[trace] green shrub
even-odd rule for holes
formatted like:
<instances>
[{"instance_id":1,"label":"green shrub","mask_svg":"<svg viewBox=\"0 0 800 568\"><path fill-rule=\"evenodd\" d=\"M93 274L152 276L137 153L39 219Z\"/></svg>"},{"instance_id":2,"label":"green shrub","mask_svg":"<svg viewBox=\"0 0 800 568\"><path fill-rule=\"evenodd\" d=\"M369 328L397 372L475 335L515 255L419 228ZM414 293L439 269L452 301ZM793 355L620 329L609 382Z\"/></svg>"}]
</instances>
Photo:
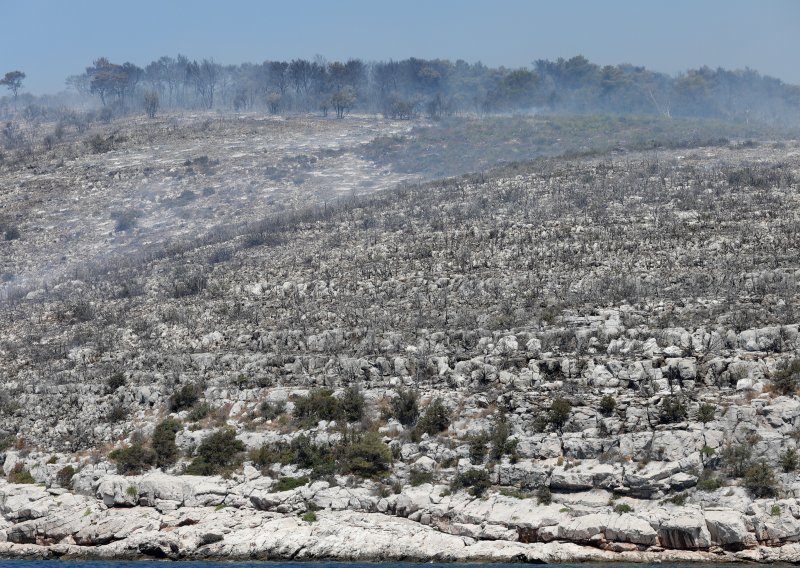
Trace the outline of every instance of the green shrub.
<instances>
[{"instance_id":1,"label":"green shrub","mask_svg":"<svg viewBox=\"0 0 800 568\"><path fill-rule=\"evenodd\" d=\"M410 426L416 423L419 417L419 409L418 402L419 396L416 390L410 389L398 389L396 396L391 401L392 416L405 426Z\"/></svg>"},{"instance_id":2,"label":"green shrub","mask_svg":"<svg viewBox=\"0 0 800 568\"><path fill-rule=\"evenodd\" d=\"M152 449L143 447L141 444L134 444L129 447L115 450L109 453L108 457L116 463L118 472L124 475L136 475L150 469L156 462L156 453Z\"/></svg>"},{"instance_id":3,"label":"green shrub","mask_svg":"<svg viewBox=\"0 0 800 568\"><path fill-rule=\"evenodd\" d=\"M309 523L313 523L317 521L317 516L315 512L313 511L307 511L302 517L302 521Z\"/></svg>"},{"instance_id":4,"label":"green shrub","mask_svg":"<svg viewBox=\"0 0 800 568\"><path fill-rule=\"evenodd\" d=\"M704 403L699 406L697 414L697 420L702 423L705 424L714 420L716 411L716 407L713 405Z\"/></svg>"},{"instance_id":5,"label":"green shrub","mask_svg":"<svg viewBox=\"0 0 800 568\"><path fill-rule=\"evenodd\" d=\"M433 482L433 474L434 473L415 469L412 469L409 474L409 483L413 486L417 486Z\"/></svg>"},{"instance_id":6,"label":"green shrub","mask_svg":"<svg viewBox=\"0 0 800 568\"><path fill-rule=\"evenodd\" d=\"M259 414L266 420L274 420L286 413L286 403L282 401L271 402L267 401L263 401L259 407Z\"/></svg>"},{"instance_id":7,"label":"green shrub","mask_svg":"<svg viewBox=\"0 0 800 568\"><path fill-rule=\"evenodd\" d=\"M357 422L363 419L365 410L365 400L359 389L352 385L345 390L339 402L345 419L349 422Z\"/></svg>"},{"instance_id":8,"label":"green shrub","mask_svg":"<svg viewBox=\"0 0 800 568\"><path fill-rule=\"evenodd\" d=\"M613 509L615 513L619 514L630 513L634 511L633 507L626 503L621 503L616 505Z\"/></svg>"},{"instance_id":9,"label":"green shrub","mask_svg":"<svg viewBox=\"0 0 800 568\"><path fill-rule=\"evenodd\" d=\"M572 406L570 402L563 398L557 398L552 401L548 415L548 419L549 423L559 430L563 428L563 427L569 419L571 412Z\"/></svg>"},{"instance_id":10,"label":"green shrub","mask_svg":"<svg viewBox=\"0 0 800 568\"><path fill-rule=\"evenodd\" d=\"M299 487L307 485L309 482L309 478L304 476L302 477L281 477L272 489L277 492L292 490Z\"/></svg>"},{"instance_id":11,"label":"green shrub","mask_svg":"<svg viewBox=\"0 0 800 568\"><path fill-rule=\"evenodd\" d=\"M685 405L681 399L675 396L670 395L663 398L659 414L659 419L662 424L669 424L684 421L687 416L687 410Z\"/></svg>"},{"instance_id":12,"label":"green shrub","mask_svg":"<svg viewBox=\"0 0 800 568\"><path fill-rule=\"evenodd\" d=\"M416 430L420 436L424 433L434 435L447 429L450 424L450 413L438 397L432 401L428 406L423 416L417 421Z\"/></svg>"},{"instance_id":13,"label":"green shrub","mask_svg":"<svg viewBox=\"0 0 800 568\"><path fill-rule=\"evenodd\" d=\"M476 465L483 464L485 458L488 450L487 446L488 438L485 434L474 436L470 439L469 448L469 454L471 462Z\"/></svg>"},{"instance_id":14,"label":"green shrub","mask_svg":"<svg viewBox=\"0 0 800 568\"><path fill-rule=\"evenodd\" d=\"M514 459L516 452L517 440L509 440L511 430L505 413L499 413L496 417L491 431L489 437L491 444L489 452L490 459L494 461L499 461L503 455L509 455Z\"/></svg>"},{"instance_id":15,"label":"green shrub","mask_svg":"<svg viewBox=\"0 0 800 568\"><path fill-rule=\"evenodd\" d=\"M237 439L233 428L225 427L214 432L201 443L197 451L197 455L185 472L190 475L213 475L226 472L237 464L240 452L244 451L245 447L243 443Z\"/></svg>"},{"instance_id":16,"label":"green shrub","mask_svg":"<svg viewBox=\"0 0 800 568\"><path fill-rule=\"evenodd\" d=\"M719 478L708 476L710 477L701 477L698 481L696 486L698 490L702 491L711 492L716 490L723 486L723 481Z\"/></svg>"},{"instance_id":17,"label":"green shrub","mask_svg":"<svg viewBox=\"0 0 800 568\"><path fill-rule=\"evenodd\" d=\"M156 454L156 465L162 468L173 464L177 460L178 454L178 448L175 441L176 435L182 428L181 423L175 419L167 418L156 426L153 433L152 446Z\"/></svg>"},{"instance_id":18,"label":"green shrub","mask_svg":"<svg viewBox=\"0 0 800 568\"><path fill-rule=\"evenodd\" d=\"M76 472L73 466L67 465L58 471L56 475L56 481L59 486L66 489L70 488L72 480Z\"/></svg>"},{"instance_id":19,"label":"green shrub","mask_svg":"<svg viewBox=\"0 0 800 568\"><path fill-rule=\"evenodd\" d=\"M706 445L705 445L701 448L700 453L702 457L707 458L712 456L716 453L715 449Z\"/></svg>"},{"instance_id":20,"label":"green shrub","mask_svg":"<svg viewBox=\"0 0 800 568\"><path fill-rule=\"evenodd\" d=\"M344 413L339 401L333 395L332 391L328 389L313 389L308 395L300 397L295 401L294 414L295 419L302 425L308 427L315 425L320 421L324 420L328 421L339 420L344 417Z\"/></svg>"},{"instance_id":21,"label":"green shrub","mask_svg":"<svg viewBox=\"0 0 800 568\"><path fill-rule=\"evenodd\" d=\"M752 449L750 444L727 444L723 449L721 455L723 464L729 474L733 477L742 477L745 473L749 466L752 454Z\"/></svg>"},{"instance_id":22,"label":"green shrub","mask_svg":"<svg viewBox=\"0 0 800 568\"><path fill-rule=\"evenodd\" d=\"M613 413L616 408L616 401L614 397L610 394L602 397L599 404L599 410L601 414L605 416L609 416Z\"/></svg>"},{"instance_id":23,"label":"green shrub","mask_svg":"<svg viewBox=\"0 0 800 568\"><path fill-rule=\"evenodd\" d=\"M673 504L677 506L684 506L687 498L687 495L684 493L679 493L669 498L668 501Z\"/></svg>"},{"instance_id":24,"label":"green shrub","mask_svg":"<svg viewBox=\"0 0 800 568\"><path fill-rule=\"evenodd\" d=\"M375 432L368 432L352 443L345 446L343 453L342 468L343 472L350 473L366 478L380 478L389 474L392 455L389 446L383 442L379 434Z\"/></svg>"},{"instance_id":25,"label":"green shrub","mask_svg":"<svg viewBox=\"0 0 800 568\"><path fill-rule=\"evenodd\" d=\"M537 489L535 494L537 499L538 503L542 505L549 505L552 501L552 493L549 487L545 485L540 485Z\"/></svg>"},{"instance_id":26,"label":"green shrub","mask_svg":"<svg viewBox=\"0 0 800 568\"><path fill-rule=\"evenodd\" d=\"M205 400L194 405L189 412L187 416L187 420L191 422L197 422L204 419L209 415L211 411L211 407Z\"/></svg>"},{"instance_id":27,"label":"green shrub","mask_svg":"<svg viewBox=\"0 0 800 568\"><path fill-rule=\"evenodd\" d=\"M17 463L7 475L7 482L14 484L34 484L35 481L29 471L25 469L22 463Z\"/></svg>"},{"instance_id":28,"label":"green shrub","mask_svg":"<svg viewBox=\"0 0 800 568\"><path fill-rule=\"evenodd\" d=\"M171 412L177 412L192 407L199 399L198 387L195 385L185 385L171 396L169 402Z\"/></svg>"},{"instance_id":29,"label":"green shrub","mask_svg":"<svg viewBox=\"0 0 800 568\"><path fill-rule=\"evenodd\" d=\"M480 497L489 489L491 485L488 472L483 469L470 469L455 476L451 484L451 488L454 492L460 489L468 489L469 493L476 497Z\"/></svg>"},{"instance_id":30,"label":"green shrub","mask_svg":"<svg viewBox=\"0 0 800 568\"><path fill-rule=\"evenodd\" d=\"M786 395L790 395L795 393L800 382L800 359L793 359L777 372L772 378L775 389L781 394Z\"/></svg>"},{"instance_id":31,"label":"green shrub","mask_svg":"<svg viewBox=\"0 0 800 568\"><path fill-rule=\"evenodd\" d=\"M507 497L518 499L522 500L531 498L531 494L523 491L515 487L506 487L500 489L500 494Z\"/></svg>"},{"instance_id":32,"label":"green shrub","mask_svg":"<svg viewBox=\"0 0 800 568\"><path fill-rule=\"evenodd\" d=\"M751 493L756 498L773 497L777 495L777 486L773 470L763 461L752 464L748 467L744 475L744 485Z\"/></svg>"},{"instance_id":33,"label":"green shrub","mask_svg":"<svg viewBox=\"0 0 800 568\"><path fill-rule=\"evenodd\" d=\"M798 455L796 449L788 448L780 457L780 464L782 469L784 473L788 473L792 472L796 470L798 466Z\"/></svg>"}]
</instances>

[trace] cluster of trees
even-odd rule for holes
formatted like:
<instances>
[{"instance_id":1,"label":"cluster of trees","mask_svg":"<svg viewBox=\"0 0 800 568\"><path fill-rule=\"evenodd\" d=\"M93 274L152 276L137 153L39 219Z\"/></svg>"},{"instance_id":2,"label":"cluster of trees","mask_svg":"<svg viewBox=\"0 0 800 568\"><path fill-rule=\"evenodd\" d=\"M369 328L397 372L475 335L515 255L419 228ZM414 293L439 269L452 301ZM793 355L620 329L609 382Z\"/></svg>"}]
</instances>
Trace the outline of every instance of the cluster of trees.
<instances>
[{"instance_id":1,"label":"cluster of trees","mask_svg":"<svg viewBox=\"0 0 800 568\"><path fill-rule=\"evenodd\" d=\"M629 64L599 66L580 55L567 59L534 61L530 69L493 68L460 60L410 58L400 61L366 62L358 59L328 62L320 56L313 60L268 61L258 64L223 65L208 59L198 61L182 56L164 56L141 67L129 62L116 64L101 56L81 74L69 77L66 84L83 96L94 96L103 104L130 110L143 108L152 117L160 106L171 108L231 109L241 111L260 109L273 113L318 111L342 117L352 110L381 113L393 119L407 119L422 112L434 118L464 112L494 113L534 109L573 112L608 112L674 116L711 117L742 121L777 122L800 109L800 88L747 69L735 71L702 67L674 77ZM16 98L25 74L16 70L7 74L0 84L7 86Z\"/></svg>"}]
</instances>

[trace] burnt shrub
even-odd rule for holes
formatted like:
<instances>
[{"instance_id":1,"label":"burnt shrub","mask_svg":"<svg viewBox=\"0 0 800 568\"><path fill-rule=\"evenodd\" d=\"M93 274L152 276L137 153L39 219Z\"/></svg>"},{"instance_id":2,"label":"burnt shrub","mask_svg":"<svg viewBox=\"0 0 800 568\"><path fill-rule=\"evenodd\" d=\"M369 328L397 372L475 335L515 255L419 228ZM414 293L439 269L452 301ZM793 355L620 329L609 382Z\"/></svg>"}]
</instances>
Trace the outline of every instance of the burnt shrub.
<instances>
[{"instance_id":1,"label":"burnt shrub","mask_svg":"<svg viewBox=\"0 0 800 568\"><path fill-rule=\"evenodd\" d=\"M108 392L112 393L124 386L125 386L126 382L125 375L121 372L116 372L109 377L106 383Z\"/></svg>"}]
</instances>

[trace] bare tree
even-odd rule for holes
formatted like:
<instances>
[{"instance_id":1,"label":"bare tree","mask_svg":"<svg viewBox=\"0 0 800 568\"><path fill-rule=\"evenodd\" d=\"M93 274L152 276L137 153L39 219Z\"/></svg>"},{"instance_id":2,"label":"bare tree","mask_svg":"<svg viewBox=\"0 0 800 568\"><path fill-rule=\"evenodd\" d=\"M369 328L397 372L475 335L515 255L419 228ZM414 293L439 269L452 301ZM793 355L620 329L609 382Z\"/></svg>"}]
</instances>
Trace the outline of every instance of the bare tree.
<instances>
[{"instance_id":1,"label":"bare tree","mask_svg":"<svg viewBox=\"0 0 800 568\"><path fill-rule=\"evenodd\" d=\"M155 118L156 113L159 107L160 98L158 92L154 90L145 92L143 100L145 112L149 118Z\"/></svg>"}]
</instances>

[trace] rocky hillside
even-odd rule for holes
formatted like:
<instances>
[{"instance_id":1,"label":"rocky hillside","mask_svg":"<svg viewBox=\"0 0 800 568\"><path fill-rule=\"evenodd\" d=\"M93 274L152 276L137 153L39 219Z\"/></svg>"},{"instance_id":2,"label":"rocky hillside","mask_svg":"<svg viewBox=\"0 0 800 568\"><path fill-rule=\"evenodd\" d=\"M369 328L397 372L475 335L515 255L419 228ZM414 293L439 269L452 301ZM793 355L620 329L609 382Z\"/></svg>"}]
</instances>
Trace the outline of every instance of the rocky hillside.
<instances>
[{"instance_id":1,"label":"rocky hillside","mask_svg":"<svg viewBox=\"0 0 800 568\"><path fill-rule=\"evenodd\" d=\"M763 142L537 161L488 172L297 207L206 235L47 280L12 283L0 315L0 405L7 483L0 488L5 553L17 555L504 560L652 559L794 561L800 560L799 402L800 370L796 280L800 274L800 155L796 142ZM0 253L25 246L23 235L0 244ZM353 534L363 535L364 547L353 548Z\"/></svg>"}]
</instances>

